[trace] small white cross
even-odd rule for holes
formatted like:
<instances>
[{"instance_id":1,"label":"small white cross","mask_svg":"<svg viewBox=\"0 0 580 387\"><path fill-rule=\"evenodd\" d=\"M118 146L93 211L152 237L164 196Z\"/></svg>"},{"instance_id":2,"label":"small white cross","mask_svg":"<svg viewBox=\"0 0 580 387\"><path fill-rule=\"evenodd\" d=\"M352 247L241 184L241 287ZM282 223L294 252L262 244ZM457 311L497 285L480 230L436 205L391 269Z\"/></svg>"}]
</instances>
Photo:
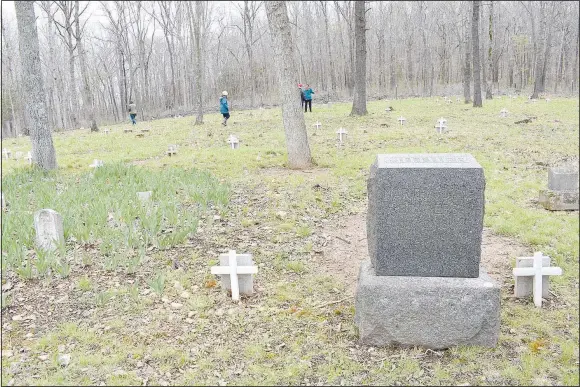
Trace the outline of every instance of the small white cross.
<instances>
[{"instance_id":1,"label":"small white cross","mask_svg":"<svg viewBox=\"0 0 580 387\"><path fill-rule=\"evenodd\" d=\"M546 101L547 103L550 102L550 98L546 98Z\"/></svg>"},{"instance_id":2,"label":"small white cross","mask_svg":"<svg viewBox=\"0 0 580 387\"><path fill-rule=\"evenodd\" d=\"M390 112L392 111L392 108L391 107L387 107L385 110L385 111Z\"/></svg>"},{"instance_id":3,"label":"small white cross","mask_svg":"<svg viewBox=\"0 0 580 387\"><path fill-rule=\"evenodd\" d=\"M507 117L509 112L508 111L507 109L503 108L500 112L501 117L505 118L506 117Z\"/></svg>"},{"instance_id":4,"label":"small white cross","mask_svg":"<svg viewBox=\"0 0 580 387\"><path fill-rule=\"evenodd\" d=\"M447 127L443 121L439 120L437 125L435 127L438 133L440 133L444 132Z\"/></svg>"},{"instance_id":5,"label":"small white cross","mask_svg":"<svg viewBox=\"0 0 580 387\"><path fill-rule=\"evenodd\" d=\"M104 134L108 134L109 133L109 129L105 128L104 130L103 128L103 132Z\"/></svg>"},{"instance_id":6,"label":"small white cross","mask_svg":"<svg viewBox=\"0 0 580 387\"><path fill-rule=\"evenodd\" d=\"M316 129L320 129L319 128L321 125L321 123L317 121L313 126L317 127L316 128Z\"/></svg>"},{"instance_id":7,"label":"small white cross","mask_svg":"<svg viewBox=\"0 0 580 387\"><path fill-rule=\"evenodd\" d=\"M4 148L3 151L4 155L6 159L9 159L11 155L11 151L6 148Z\"/></svg>"},{"instance_id":8,"label":"small white cross","mask_svg":"<svg viewBox=\"0 0 580 387\"><path fill-rule=\"evenodd\" d=\"M460 102L461 101L460 97L457 97L456 100L456 102Z\"/></svg>"},{"instance_id":9,"label":"small white cross","mask_svg":"<svg viewBox=\"0 0 580 387\"><path fill-rule=\"evenodd\" d=\"M536 307L542 307L542 285L543 283L542 276L555 275L562 275L562 269L559 267L542 267L542 262L543 256L542 252L535 252L533 258L533 267L527 268L513 268L513 276L533 276L533 299Z\"/></svg>"},{"instance_id":10,"label":"small white cross","mask_svg":"<svg viewBox=\"0 0 580 387\"><path fill-rule=\"evenodd\" d=\"M30 151L29 151L26 158L28 160L29 164L32 164L32 156Z\"/></svg>"},{"instance_id":11,"label":"small white cross","mask_svg":"<svg viewBox=\"0 0 580 387\"><path fill-rule=\"evenodd\" d=\"M239 145L239 141L237 137L233 135L230 135L227 141L231 146L232 149L237 149Z\"/></svg>"},{"instance_id":12,"label":"small white cross","mask_svg":"<svg viewBox=\"0 0 580 387\"><path fill-rule=\"evenodd\" d=\"M438 121L438 123L445 124L447 123L447 120L445 118L441 117Z\"/></svg>"},{"instance_id":13,"label":"small white cross","mask_svg":"<svg viewBox=\"0 0 580 387\"><path fill-rule=\"evenodd\" d=\"M400 123L400 125L404 125L404 123L406 120L402 115L401 118L400 116L398 120Z\"/></svg>"},{"instance_id":14,"label":"small white cross","mask_svg":"<svg viewBox=\"0 0 580 387\"><path fill-rule=\"evenodd\" d=\"M347 133L346 129L345 129L341 127L336 133L338 134L340 143L344 142L343 141L343 135L346 140Z\"/></svg>"},{"instance_id":15,"label":"small white cross","mask_svg":"<svg viewBox=\"0 0 580 387\"><path fill-rule=\"evenodd\" d=\"M229 275L231 284L232 298L234 301L238 301L240 298L239 289L238 274L257 274L258 268L254 266L237 266L237 256L235 250L229 250L229 266L215 266L211 267L211 274Z\"/></svg>"},{"instance_id":16,"label":"small white cross","mask_svg":"<svg viewBox=\"0 0 580 387\"><path fill-rule=\"evenodd\" d=\"M452 101L451 99L447 99L446 102L447 103L449 104L453 102Z\"/></svg>"}]
</instances>

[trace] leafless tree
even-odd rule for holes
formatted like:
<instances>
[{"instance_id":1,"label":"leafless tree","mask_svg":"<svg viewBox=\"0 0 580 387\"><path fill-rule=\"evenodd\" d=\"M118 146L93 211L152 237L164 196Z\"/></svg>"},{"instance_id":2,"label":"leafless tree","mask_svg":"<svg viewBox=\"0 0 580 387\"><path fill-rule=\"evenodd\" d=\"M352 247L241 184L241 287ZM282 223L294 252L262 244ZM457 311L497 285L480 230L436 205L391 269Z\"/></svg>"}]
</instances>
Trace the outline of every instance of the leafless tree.
<instances>
[{"instance_id":1,"label":"leafless tree","mask_svg":"<svg viewBox=\"0 0 580 387\"><path fill-rule=\"evenodd\" d=\"M41 69L39 43L33 1L20 1L15 3L16 15L18 21L19 45L22 73L22 82L25 106L25 118L26 124L30 129L30 136L32 147L32 162L45 170L57 169L56 155L48 122L44 84Z\"/></svg>"},{"instance_id":2,"label":"leafless tree","mask_svg":"<svg viewBox=\"0 0 580 387\"><path fill-rule=\"evenodd\" d=\"M355 10L354 14L355 18L356 62L356 64L354 76L355 80L354 97L351 115L367 115L366 100L366 24L366 16L365 1L357 1L354 6Z\"/></svg>"},{"instance_id":3,"label":"leafless tree","mask_svg":"<svg viewBox=\"0 0 580 387\"><path fill-rule=\"evenodd\" d=\"M473 107L482 107L481 82L481 74L479 38L479 21L480 13L481 1L474 1L473 4L472 27L472 42L473 70L474 86L474 90Z\"/></svg>"},{"instance_id":4,"label":"leafless tree","mask_svg":"<svg viewBox=\"0 0 580 387\"><path fill-rule=\"evenodd\" d=\"M311 166L311 156L305 124L304 115L300 106L295 87L298 80L294 58L293 46L286 4L284 1L269 1L265 3L274 52L274 56L278 77L283 120L285 131L289 167L293 169L303 169Z\"/></svg>"}]
</instances>

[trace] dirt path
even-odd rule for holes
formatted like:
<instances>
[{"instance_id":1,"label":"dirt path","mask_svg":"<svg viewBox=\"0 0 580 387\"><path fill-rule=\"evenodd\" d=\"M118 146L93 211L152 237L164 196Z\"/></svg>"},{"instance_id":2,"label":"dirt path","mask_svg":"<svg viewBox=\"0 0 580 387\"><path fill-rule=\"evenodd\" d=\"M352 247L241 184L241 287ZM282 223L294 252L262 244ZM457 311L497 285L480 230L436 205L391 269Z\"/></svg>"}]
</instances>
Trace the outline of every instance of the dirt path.
<instances>
[{"instance_id":1,"label":"dirt path","mask_svg":"<svg viewBox=\"0 0 580 387\"><path fill-rule=\"evenodd\" d=\"M341 279L346 284L348 295L354 295L360 262L368 258L368 251L366 235L366 211L342 218L337 222L322 229L322 234L328 236L328 242L324 249L322 254L317 256L316 261L325 273ZM490 229L484 228L482 244L482 263L492 278L498 281L502 287L512 287L511 270L515 257L524 256L531 256L532 252L530 248L512 239L493 234Z\"/></svg>"}]
</instances>

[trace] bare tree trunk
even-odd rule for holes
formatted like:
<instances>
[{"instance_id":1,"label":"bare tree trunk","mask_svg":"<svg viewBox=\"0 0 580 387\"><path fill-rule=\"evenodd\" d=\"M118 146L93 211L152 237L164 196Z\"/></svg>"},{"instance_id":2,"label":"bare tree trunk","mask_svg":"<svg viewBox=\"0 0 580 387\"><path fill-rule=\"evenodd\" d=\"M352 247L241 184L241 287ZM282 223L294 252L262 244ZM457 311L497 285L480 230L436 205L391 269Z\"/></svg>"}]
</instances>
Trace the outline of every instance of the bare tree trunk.
<instances>
[{"instance_id":1,"label":"bare tree trunk","mask_svg":"<svg viewBox=\"0 0 580 387\"><path fill-rule=\"evenodd\" d=\"M45 170L57 169L57 165L55 151L49 126L45 102L46 100L40 61L39 45L33 1L19 1L15 3L16 16L18 23L20 55L25 106L25 117L29 128L32 147L32 162Z\"/></svg>"},{"instance_id":2,"label":"bare tree trunk","mask_svg":"<svg viewBox=\"0 0 580 387\"><path fill-rule=\"evenodd\" d=\"M354 7L356 51L356 65L354 77L355 83L353 104L351 112L351 115L363 115L367 114L366 101L366 22L365 1L356 1Z\"/></svg>"},{"instance_id":3,"label":"bare tree trunk","mask_svg":"<svg viewBox=\"0 0 580 387\"><path fill-rule=\"evenodd\" d=\"M471 60L471 55L470 38L469 29L467 26L467 19L466 17L464 28L464 54L463 77L463 85L464 103L466 104L471 103L471 81L472 77Z\"/></svg>"},{"instance_id":4,"label":"bare tree trunk","mask_svg":"<svg viewBox=\"0 0 580 387\"><path fill-rule=\"evenodd\" d=\"M336 85L336 80L335 69L331 47L329 35L328 21L328 17L326 5L326 1L320 1L322 10L324 16L325 30L325 37L328 54L329 64L330 81L329 90L329 98L330 95L334 96Z\"/></svg>"},{"instance_id":5,"label":"bare tree trunk","mask_svg":"<svg viewBox=\"0 0 580 387\"><path fill-rule=\"evenodd\" d=\"M295 93L295 86L298 80L294 57L292 40L286 5L285 1L269 1L265 4L274 51L274 59L278 75L278 79L282 109L282 114L288 152L289 167L293 169L303 169L311 166L311 156L303 113Z\"/></svg>"},{"instance_id":6,"label":"bare tree trunk","mask_svg":"<svg viewBox=\"0 0 580 387\"><path fill-rule=\"evenodd\" d=\"M75 14L76 34L75 32L76 44L80 59L80 64L83 81L83 102L84 106L83 110L87 111L90 124L91 132L97 132L99 131L95 117L93 103L93 96L90 87L86 61L86 54L84 50L80 27L79 0L75 1Z\"/></svg>"},{"instance_id":7,"label":"bare tree trunk","mask_svg":"<svg viewBox=\"0 0 580 387\"><path fill-rule=\"evenodd\" d=\"M481 4L481 0L473 2L472 31L473 68L474 86L474 96L473 107L482 107L481 82L481 72L479 42L479 17Z\"/></svg>"},{"instance_id":8,"label":"bare tree trunk","mask_svg":"<svg viewBox=\"0 0 580 387\"><path fill-rule=\"evenodd\" d=\"M203 5L201 1L195 1L195 21L193 26L194 28L194 36L196 55L196 71L197 73L195 79L196 87L195 85L196 92L195 94L197 98L197 113L195 123L195 125L203 124L203 104L202 81L203 72L202 53L201 30L203 14Z\"/></svg>"},{"instance_id":9,"label":"bare tree trunk","mask_svg":"<svg viewBox=\"0 0 580 387\"><path fill-rule=\"evenodd\" d=\"M576 40L574 55L574 65L571 67L572 71L572 82L571 91L573 92L577 90L578 90L578 84L579 64L578 60L579 54L580 32L580 24L578 25L577 26L577 32L575 42Z\"/></svg>"},{"instance_id":10,"label":"bare tree trunk","mask_svg":"<svg viewBox=\"0 0 580 387\"><path fill-rule=\"evenodd\" d=\"M492 89L493 81L493 60L492 55L493 33L493 0L489 4L489 27L488 25L489 30L488 32L489 36L488 57L487 55L488 67L488 79L486 82L486 99L493 99Z\"/></svg>"}]
</instances>

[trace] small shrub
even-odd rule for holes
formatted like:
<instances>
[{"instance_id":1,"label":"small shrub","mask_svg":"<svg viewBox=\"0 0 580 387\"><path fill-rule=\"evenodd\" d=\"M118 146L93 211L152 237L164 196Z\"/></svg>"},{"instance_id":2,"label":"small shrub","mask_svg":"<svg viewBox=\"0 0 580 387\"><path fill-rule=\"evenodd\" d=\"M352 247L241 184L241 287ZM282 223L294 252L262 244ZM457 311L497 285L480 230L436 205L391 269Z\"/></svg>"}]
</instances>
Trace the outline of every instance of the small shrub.
<instances>
[{"instance_id":1,"label":"small shrub","mask_svg":"<svg viewBox=\"0 0 580 387\"><path fill-rule=\"evenodd\" d=\"M165 285L165 277L162 273L158 274L156 278L149 280L148 283L151 289L157 294L161 296L163 293Z\"/></svg>"},{"instance_id":2,"label":"small shrub","mask_svg":"<svg viewBox=\"0 0 580 387\"><path fill-rule=\"evenodd\" d=\"M77 286L80 290L84 291L88 291L91 290L92 286L92 284L90 280L87 276L84 276L80 278L78 283Z\"/></svg>"}]
</instances>

